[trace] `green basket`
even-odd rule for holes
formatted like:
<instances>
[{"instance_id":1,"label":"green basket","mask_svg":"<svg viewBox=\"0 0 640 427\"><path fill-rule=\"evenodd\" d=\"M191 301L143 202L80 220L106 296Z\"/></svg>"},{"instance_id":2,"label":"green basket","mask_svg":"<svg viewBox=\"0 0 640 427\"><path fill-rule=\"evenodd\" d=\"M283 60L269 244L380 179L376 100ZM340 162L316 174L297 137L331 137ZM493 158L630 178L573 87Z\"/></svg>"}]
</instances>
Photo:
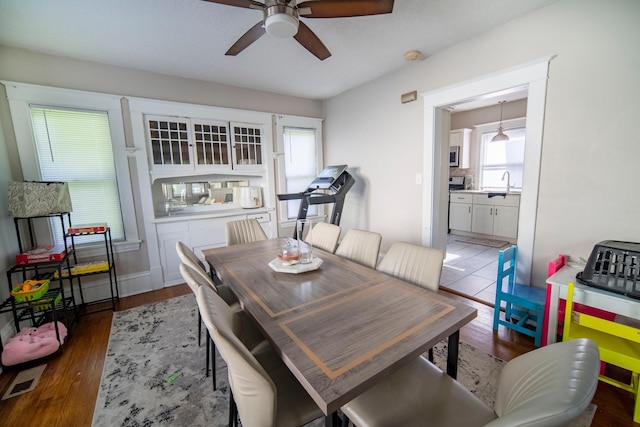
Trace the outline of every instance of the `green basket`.
<instances>
[{"instance_id":1,"label":"green basket","mask_svg":"<svg viewBox=\"0 0 640 427\"><path fill-rule=\"evenodd\" d=\"M48 280L44 280L36 281L32 280L28 280L13 288L11 295L15 298L16 302L27 302L37 300L41 298L48 290L50 281ZM35 288L29 291L23 291L23 285L29 285Z\"/></svg>"},{"instance_id":2,"label":"green basket","mask_svg":"<svg viewBox=\"0 0 640 427\"><path fill-rule=\"evenodd\" d=\"M32 302L31 305L34 311L44 311L56 307L60 303L62 299L62 295L59 290L55 290L48 293L42 298L36 302Z\"/></svg>"}]
</instances>

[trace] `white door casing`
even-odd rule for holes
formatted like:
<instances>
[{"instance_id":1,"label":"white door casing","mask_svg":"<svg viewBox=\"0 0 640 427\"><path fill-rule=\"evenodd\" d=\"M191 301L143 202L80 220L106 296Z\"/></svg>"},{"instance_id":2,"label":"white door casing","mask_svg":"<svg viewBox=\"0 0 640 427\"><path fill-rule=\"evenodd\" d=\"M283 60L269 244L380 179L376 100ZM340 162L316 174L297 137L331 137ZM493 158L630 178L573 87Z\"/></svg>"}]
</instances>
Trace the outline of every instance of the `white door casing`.
<instances>
[{"instance_id":1,"label":"white door casing","mask_svg":"<svg viewBox=\"0 0 640 427\"><path fill-rule=\"evenodd\" d=\"M424 98L425 113L423 177L423 198L424 202L422 240L423 245L445 249L447 229L442 218L446 218L446 207L439 196L447 191L446 171L448 167L443 154L448 138L442 138L443 130L448 134L449 129L442 129L443 123L442 117L447 106L463 101L524 86L528 88L526 143L522 194L520 202L518 238L518 265L517 280L522 283L530 283L535 232L545 104L549 62L555 56L548 56L492 74L422 94Z\"/></svg>"}]
</instances>

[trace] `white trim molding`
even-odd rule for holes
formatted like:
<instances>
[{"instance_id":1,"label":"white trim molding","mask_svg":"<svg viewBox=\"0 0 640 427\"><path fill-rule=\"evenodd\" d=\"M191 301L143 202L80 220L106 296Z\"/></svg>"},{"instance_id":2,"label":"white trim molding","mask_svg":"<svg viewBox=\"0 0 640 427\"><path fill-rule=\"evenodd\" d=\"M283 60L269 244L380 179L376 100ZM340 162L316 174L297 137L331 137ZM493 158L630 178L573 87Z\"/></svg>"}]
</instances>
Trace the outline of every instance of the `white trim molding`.
<instances>
[{"instance_id":1,"label":"white trim molding","mask_svg":"<svg viewBox=\"0 0 640 427\"><path fill-rule=\"evenodd\" d=\"M448 171L444 148L448 146L448 129L442 128L449 123L448 114L443 114L447 106L477 97L508 91L514 88L527 87L528 93L526 124L527 122L524 175L519 214L518 239L519 255L517 280L523 283L530 283L534 243L544 120L546 91L549 63L555 56L552 55L481 77L421 94L424 98L425 113L423 174L424 178L423 193L424 204L422 241L424 245L437 247L444 250L446 246L447 229L446 222L447 211L446 200L442 195L447 193Z\"/></svg>"}]
</instances>

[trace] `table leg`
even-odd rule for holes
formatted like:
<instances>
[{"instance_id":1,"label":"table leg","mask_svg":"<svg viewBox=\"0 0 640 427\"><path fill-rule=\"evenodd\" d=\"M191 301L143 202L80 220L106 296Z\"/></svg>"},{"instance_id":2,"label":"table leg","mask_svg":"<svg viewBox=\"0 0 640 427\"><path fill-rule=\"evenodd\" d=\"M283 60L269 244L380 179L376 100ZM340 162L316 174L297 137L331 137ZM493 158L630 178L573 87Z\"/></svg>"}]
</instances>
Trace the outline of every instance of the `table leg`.
<instances>
[{"instance_id":1,"label":"table leg","mask_svg":"<svg viewBox=\"0 0 640 427\"><path fill-rule=\"evenodd\" d=\"M325 427L337 427L339 426L338 417L337 411L334 411L334 412L326 416L325 417Z\"/></svg>"},{"instance_id":2,"label":"table leg","mask_svg":"<svg viewBox=\"0 0 640 427\"><path fill-rule=\"evenodd\" d=\"M448 344L447 367L447 374L454 379L458 378L457 377L457 364L458 360L459 338L459 331L456 331L448 337Z\"/></svg>"},{"instance_id":3,"label":"table leg","mask_svg":"<svg viewBox=\"0 0 640 427\"><path fill-rule=\"evenodd\" d=\"M551 344L556 342L557 333L558 317L559 291L559 286L552 284L548 284L550 291L549 300L549 304L547 308L548 312L547 340L547 344Z\"/></svg>"}]
</instances>

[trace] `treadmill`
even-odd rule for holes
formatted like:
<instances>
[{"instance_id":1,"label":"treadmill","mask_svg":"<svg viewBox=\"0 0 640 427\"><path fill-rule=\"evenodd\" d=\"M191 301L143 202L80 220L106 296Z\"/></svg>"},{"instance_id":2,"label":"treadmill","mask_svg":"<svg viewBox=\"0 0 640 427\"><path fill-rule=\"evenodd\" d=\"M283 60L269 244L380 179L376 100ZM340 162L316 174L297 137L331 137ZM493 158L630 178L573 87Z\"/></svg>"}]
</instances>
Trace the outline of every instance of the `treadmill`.
<instances>
[{"instance_id":1,"label":"treadmill","mask_svg":"<svg viewBox=\"0 0 640 427\"><path fill-rule=\"evenodd\" d=\"M330 219L331 224L339 225L346 194L355 183L355 179L347 171L348 165L335 165L326 167L311 183L305 191L300 193L278 194L277 196L280 201L293 200L301 200L297 219L306 219L308 208L311 205L334 203L334 205ZM297 238L297 230L294 226L294 238Z\"/></svg>"}]
</instances>

